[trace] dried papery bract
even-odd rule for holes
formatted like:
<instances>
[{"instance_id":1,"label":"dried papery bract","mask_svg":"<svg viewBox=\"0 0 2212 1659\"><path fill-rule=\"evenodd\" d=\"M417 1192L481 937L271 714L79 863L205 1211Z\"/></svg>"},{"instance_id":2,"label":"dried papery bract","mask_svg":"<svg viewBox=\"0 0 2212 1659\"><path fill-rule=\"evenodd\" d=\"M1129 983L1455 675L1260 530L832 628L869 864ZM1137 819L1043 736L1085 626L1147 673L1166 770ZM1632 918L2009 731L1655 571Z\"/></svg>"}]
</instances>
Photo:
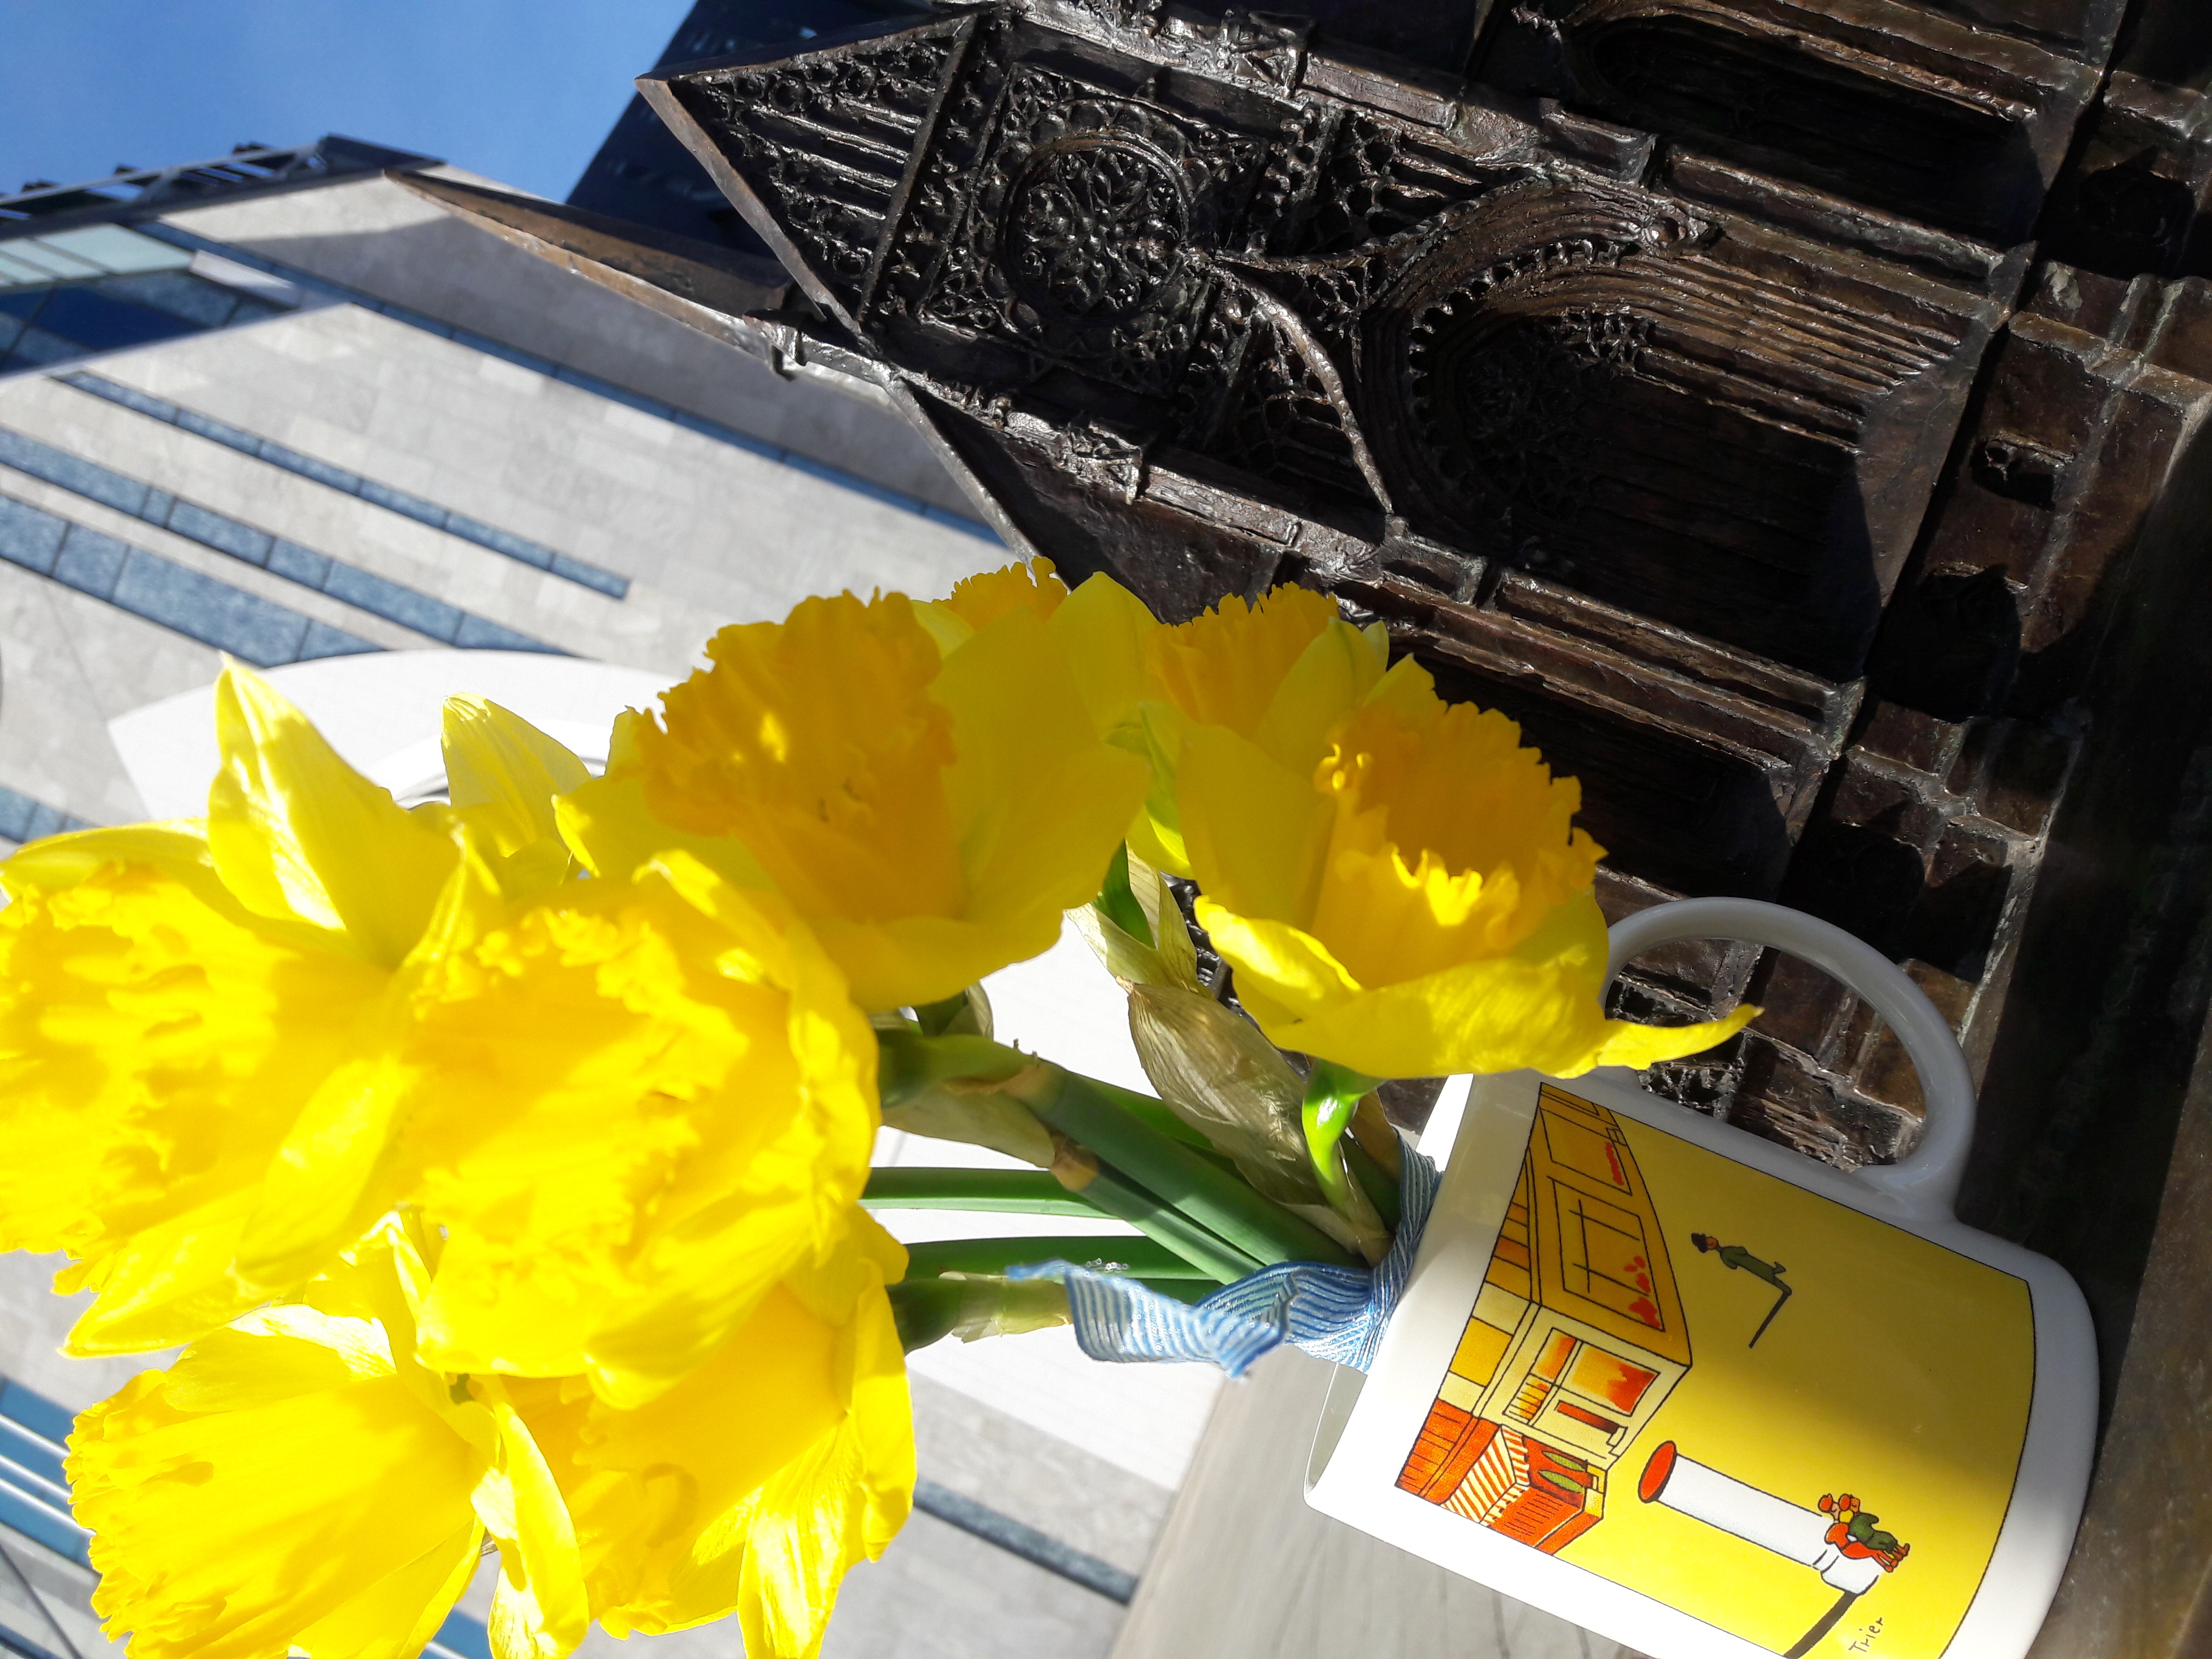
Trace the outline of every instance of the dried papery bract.
<instances>
[{"instance_id":1,"label":"dried papery bract","mask_svg":"<svg viewBox=\"0 0 2212 1659\"><path fill-rule=\"evenodd\" d=\"M1163 1099L1233 1162L1255 1189L1280 1203L1309 1203L1320 1201L1297 1122L1304 1082L1250 1022L1206 994L1174 986L1135 985L1128 992L1129 1029L1141 1064Z\"/></svg>"}]
</instances>

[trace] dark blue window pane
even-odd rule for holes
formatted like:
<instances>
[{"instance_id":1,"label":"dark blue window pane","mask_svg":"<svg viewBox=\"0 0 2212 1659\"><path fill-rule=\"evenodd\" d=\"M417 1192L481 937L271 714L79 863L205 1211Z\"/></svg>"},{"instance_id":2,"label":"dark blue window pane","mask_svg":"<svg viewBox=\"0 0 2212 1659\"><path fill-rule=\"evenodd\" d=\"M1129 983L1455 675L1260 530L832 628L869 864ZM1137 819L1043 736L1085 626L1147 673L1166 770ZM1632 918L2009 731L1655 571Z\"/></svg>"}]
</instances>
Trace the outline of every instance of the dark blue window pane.
<instances>
[{"instance_id":1,"label":"dark blue window pane","mask_svg":"<svg viewBox=\"0 0 2212 1659\"><path fill-rule=\"evenodd\" d=\"M451 533L514 559L544 569L551 568L554 556L549 549L532 541L456 514L448 514L445 528Z\"/></svg>"},{"instance_id":2,"label":"dark blue window pane","mask_svg":"<svg viewBox=\"0 0 2212 1659\"><path fill-rule=\"evenodd\" d=\"M133 409L155 418L173 422L179 412L175 405L137 390L88 373L79 372L63 377L66 383L77 389Z\"/></svg>"},{"instance_id":3,"label":"dark blue window pane","mask_svg":"<svg viewBox=\"0 0 2212 1659\"><path fill-rule=\"evenodd\" d=\"M124 512L136 514L142 510L147 492L146 485L16 433L0 430L0 461L39 478L85 495Z\"/></svg>"},{"instance_id":4,"label":"dark blue window pane","mask_svg":"<svg viewBox=\"0 0 2212 1659\"><path fill-rule=\"evenodd\" d=\"M14 317L0 313L0 356L4 356L7 349L23 329L23 322Z\"/></svg>"},{"instance_id":5,"label":"dark blue window pane","mask_svg":"<svg viewBox=\"0 0 2212 1659\"><path fill-rule=\"evenodd\" d=\"M627 579L562 555L554 555L550 565L553 574L617 599L625 598L629 583Z\"/></svg>"},{"instance_id":6,"label":"dark blue window pane","mask_svg":"<svg viewBox=\"0 0 2212 1659\"><path fill-rule=\"evenodd\" d=\"M445 509L422 499L374 481L364 480L357 490L362 499L435 527L442 527L447 515Z\"/></svg>"},{"instance_id":7,"label":"dark blue window pane","mask_svg":"<svg viewBox=\"0 0 2212 1659\"><path fill-rule=\"evenodd\" d=\"M91 285L102 294L168 313L206 329L219 326L231 319L239 305L239 297L231 290L182 271L170 270L108 277Z\"/></svg>"},{"instance_id":8,"label":"dark blue window pane","mask_svg":"<svg viewBox=\"0 0 2212 1659\"><path fill-rule=\"evenodd\" d=\"M239 656L256 666L272 666L295 660L309 620L297 612L138 550L132 550L112 597L117 606Z\"/></svg>"},{"instance_id":9,"label":"dark blue window pane","mask_svg":"<svg viewBox=\"0 0 2212 1659\"><path fill-rule=\"evenodd\" d=\"M323 591L332 597L443 641L453 641L464 617L461 611L430 597L352 566L335 565L323 586Z\"/></svg>"},{"instance_id":10,"label":"dark blue window pane","mask_svg":"<svg viewBox=\"0 0 2212 1659\"><path fill-rule=\"evenodd\" d=\"M26 823L23 836L24 841L34 841L59 833L66 826L67 819L58 810L45 804L38 804Z\"/></svg>"},{"instance_id":11,"label":"dark blue window pane","mask_svg":"<svg viewBox=\"0 0 2212 1659\"><path fill-rule=\"evenodd\" d=\"M460 648L478 649L499 649L534 652L553 654L569 654L557 647L477 617L466 616L453 642Z\"/></svg>"},{"instance_id":12,"label":"dark blue window pane","mask_svg":"<svg viewBox=\"0 0 2212 1659\"><path fill-rule=\"evenodd\" d=\"M278 539L271 546L266 568L273 573L319 591L327 580L331 566L331 559L291 542Z\"/></svg>"},{"instance_id":13,"label":"dark blue window pane","mask_svg":"<svg viewBox=\"0 0 2212 1659\"><path fill-rule=\"evenodd\" d=\"M53 289L45 286L23 289L0 289L0 313L27 319L33 316Z\"/></svg>"},{"instance_id":14,"label":"dark blue window pane","mask_svg":"<svg viewBox=\"0 0 2212 1659\"><path fill-rule=\"evenodd\" d=\"M15 343L10 362L10 368L20 368L26 364L46 364L82 355L86 349L82 344L62 338L33 325L25 329Z\"/></svg>"},{"instance_id":15,"label":"dark blue window pane","mask_svg":"<svg viewBox=\"0 0 2212 1659\"><path fill-rule=\"evenodd\" d=\"M241 429L191 410L179 410L175 422L185 429L233 448L240 449L250 453L258 452L258 441Z\"/></svg>"},{"instance_id":16,"label":"dark blue window pane","mask_svg":"<svg viewBox=\"0 0 2212 1659\"><path fill-rule=\"evenodd\" d=\"M384 647L319 621L311 621L298 652L299 660L311 660L326 657L376 652Z\"/></svg>"},{"instance_id":17,"label":"dark blue window pane","mask_svg":"<svg viewBox=\"0 0 2212 1659\"><path fill-rule=\"evenodd\" d=\"M55 579L71 587L102 599L110 598L131 550L118 539L79 526L71 526L52 573Z\"/></svg>"},{"instance_id":18,"label":"dark blue window pane","mask_svg":"<svg viewBox=\"0 0 2212 1659\"><path fill-rule=\"evenodd\" d=\"M254 564L261 564L267 559L272 538L266 533L189 502L179 501L171 509L166 520L171 531Z\"/></svg>"},{"instance_id":19,"label":"dark blue window pane","mask_svg":"<svg viewBox=\"0 0 2212 1659\"><path fill-rule=\"evenodd\" d=\"M264 439L258 443L256 453L264 459L281 468L348 493L356 493L363 483L358 475Z\"/></svg>"},{"instance_id":20,"label":"dark blue window pane","mask_svg":"<svg viewBox=\"0 0 2212 1659\"><path fill-rule=\"evenodd\" d=\"M115 299L89 286L62 287L52 291L38 319L40 329L92 349L105 350L149 343L199 331L198 325L175 316Z\"/></svg>"},{"instance_id":21,"label":"dark blue window pane","mask_svg":"<svg viewBox=\"0 0 2212 1659\"><path fill-rule=\"evenodd\" d=\"M36 801L13 790L0 787L0 836L19 843L28 839L27 826L39 805Z\"/></svg>"},{"instance_id":22,"label":"dark blue window pane","mask_svg":"<svg viewBox=\"0 0 2212 1659\"><path fill-rule=\"evenodd\" d=\"M65 520L9 498L0 497L0 559L45 574L51 574L58 551L69 526Z\"/></svg>"}]
</instances>

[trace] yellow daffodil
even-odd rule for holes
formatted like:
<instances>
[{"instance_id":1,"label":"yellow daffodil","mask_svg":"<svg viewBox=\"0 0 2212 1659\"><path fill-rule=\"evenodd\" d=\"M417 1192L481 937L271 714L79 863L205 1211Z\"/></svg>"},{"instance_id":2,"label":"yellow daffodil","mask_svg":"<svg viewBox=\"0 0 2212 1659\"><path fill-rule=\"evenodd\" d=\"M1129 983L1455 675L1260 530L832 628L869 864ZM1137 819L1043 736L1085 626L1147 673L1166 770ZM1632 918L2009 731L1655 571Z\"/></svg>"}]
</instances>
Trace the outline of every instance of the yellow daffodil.
<instances>
[{"instance_id":1,"label":"yellow daffodil","mask_svg":"<svg viewBox=\"0 0 2212 1659\"><path fill-rule=\"evenodd\" d=\"M1141 600L1103 573L1092 575L1070 593L1048 560L1042 557L963 579L945 600L916 605L916 617L948 655L990 623L1015 609L1025 610L1045 622L1100 736L1143 758L1147 757L1139 706L1147 696L1158 696L1146 658L1150 642L1164 630Z\"/></svg>"},{"instance_id":2,"label":"yellow daffodil","mask_svg":"<svg viewBox=\"0 0 2212 1659\"><path fill-rule=\"evenodd\" d=\"M904 1252L863 1214L858 1214L851 1246L824 1267L796 1273L771 1292L708 1363L648 1406L621 1412L560 1383L514 1383L518 1399L562 1395L568 1416L543 1414L549 1452L568 1492L596 1615L613 1635L673 1632L736 1613L749 1659L810 1659L817 1650L840 1582L852 1565L878 1557L907 1516L915 1479L915 1451L903 1360L883 1284L904 1272Z\"/></svg>"},{"instance_id":3,"label":"yellow daffodil","mask_svg":"<svg viewBox=\"0 0 2212 1659\"><path fill-rule=\"evenodd\" d=\"M221 767L205 819L82 832L28 846L0 868L11 902L0 919L0 1127L11 1150L0 1166L0 1247L65 1251L74 1259L57 1288L98 1292L70 1339L72 1352L107 1353L177 1346L301 1284L371 1224L381 1206L368 1191L410 1078L400 1059L412 976L447 943L458 823L477 823L505 881L518 891L558 878L568 859L553 829L551 793L584 780L582 766L511 714L477 700L458 700L446 732L454 805L404 810L338 757L301 715L258 677L231 665L215 688Z\"/></svg>"},{"instance_id":4,"label":"yellow daffodil","mask_svg":"<svg viewBox=\"0 0 2212 1659\"><path fill-rule=\"evenodd\" d=\"M835 1257L852 1225L877 1126L874 1036L836 970L775 894L735 889L683 853L671 853L628 878L573 882L520 904L504 902L479 869L448 949L419 979L404 1063L416 1084L381 1188L383 1201L408 1200L447 1239L421 1320L423 1358L443 1370L548 1376L586 1372L607 1400L633 1405L668 1387L711 1352L782 1278Z\"/></svg>"},{"instance_id":5,"label":"yellow daffodil","mask_svg":"<svg viewBox=\"0 0 2212 1659\"><path fill-rule=\"evenodd\" d=\"M1245 740L1283 769L1303 774L1321 760L1330 728L1375 687L1388 665L1387 638L1379 624L1363 631L1342 621L1333 599L1287 585L1275 589L1252 606L1233 595L1188 623L1156 629L1143 637L1142 719L1154 776L1146 816L1131 838L1133 847L1146 860L1181 876L1193 875L1176 800L1176 780L1191 733L1212 727Z\"/></svg>"},{"instance_id":6,"label":"yellow daffodil","mask_svg":"<svg viewBox=\"0 0 2212 1659\"><path fill-rule=\"evenodd\" d=\"M1056 574L1052 561L1041 557L965 577L955 584L945 600L915 603L914 615L937 643L942 653L948 654L1002 616L1017 610L1027 611L1042 621L1049 621L1068 597L1068 588Z\"/></svg>"},{"instance_id":7,"label":"yellow daffodil","mask_svg":"<svg viewBox=\"0 0 2212 1659\"><path fill-rule=\"evenodd\" d=\"M502 1568L490 1628L497 1659L559 1659L582 1638L589 1616L577 1543L559 1489L525 1419L494 1378L473 1382L428 1371L413 1358L410 1304L424 1277L423 1237L390 1223L293 1304L258 1311L194 1342L172 1368L144 1374L78 1419L67 1464L77 1517L92 1530L91 1559L102 1577L93 1599L108 1634L145 1659L261 1659L296 1647L316 1659L413 1659L473 1577L486 1531L499 1543Z\"/></svg>"},{"instance_id":8,"label":"yellow daffodil","mask_svg":"<svg viewBox=\"0 0 2212 1659\"><path fill-rule=\"evenodd\" d=\"M172 1346L212 1329L322 1265L283 1249L283 1215L267 1207L269 1170L303 1121L373 1118L389 1107L396 1083L376 1037L396 973L427 933L456 850L440 824L412 817L349 767L257 676L230 667L216 690L222 765L206 819L83 832L31 845L0 867L11 902L0 918L0 1248L67 1251L75 1260L58 1286L99 1292L70 1339L72 1351L94 1354ZM344 1217L318 1220L319 1236Z\"/></svg>"},{"instance_id":9,"label":"yellow daffodil","mask_svg":"<svg viewBox=\"0 0 2212 1659\"><path fill-rule=\"evenodd\" d=\"M1742 1007L1725 1021L1655 1029L1604 1019L1599 999L1607 958L1606 929L1590 887L1601 849L1570 823L1580 799L1574 780L1554 779L1504 716L1441 701L1428 675L1409 659L1398 665L1330 729L1320 764L1302 770L1285 763L1283 749L1219 723L1192 727L1179 766L1177 805L1200 892L1196 915L1236 974L1237 994L1272 1041L1378 1079L1533 1068L1565 1078L1601 1065L1642 1066L1709 1048L1739 1030L1757 1011Z\"/></svg>"},{"instance_id":10,"label":"yellow daffodil","mask_svg":"<svg viewBox=\"0 0 2212 1659\"><path fill-rule=\"evenodd\" d=\"M850 595L805 600L785 622L726 628L708 646L712 665L664 695L665 715L624 717L607 776L563 798L562 823L572 844L599 874L621 876L665 848L683 848L739 884L774 886L813 930L864 1007L883 1009L939 1001L998 968L1043 951L1057 939L1061 910L1091 898L1146 787L1143 762L1104 743L1048 620L1025 600L1000 611L945 654L901 594L863 602Z\"/></svg>"}]
</instances>

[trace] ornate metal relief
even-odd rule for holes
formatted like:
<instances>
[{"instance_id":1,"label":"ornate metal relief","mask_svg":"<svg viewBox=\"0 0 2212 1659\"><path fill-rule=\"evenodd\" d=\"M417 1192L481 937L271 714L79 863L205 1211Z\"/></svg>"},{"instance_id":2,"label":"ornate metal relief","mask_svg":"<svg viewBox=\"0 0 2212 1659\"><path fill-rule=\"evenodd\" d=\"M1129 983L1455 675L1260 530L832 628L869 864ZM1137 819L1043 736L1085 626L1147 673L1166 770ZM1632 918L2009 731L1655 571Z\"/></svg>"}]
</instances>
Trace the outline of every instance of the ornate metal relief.
<instances>
[{"instance_id":1,"label":"ornate metal relief","mask_svg":"<svg viewBox=\"0 0 2212 1659\"><path fill-rule=\"evenodd\" d=\"M1469 82L1340 46L1299 20L1140 0L997 0L913 28L760 63L704 65L649 82L647 94L787 258L818 309L758 321L779 363L832 362L886 387L970 483L1011 544L1048 554L1071 578L1110 569L1170 617L1291 579L1328 589L1426 663L1449 693L1505 709L1584 790L1586 821L1611 853L1603 898L1618 909L1680 891L1779 896L1842 921L1901 957L1984 1054L1995 1038L2056 807L2081 754L2076 697L2191 410L2212 407L2212 363L2149 367L2137 289L2048 263L2025 243L2110 52L2119 0L1540 0L1487 9ZM1751 984L1774 1013L1729 1054L1662 1080L1684 1097L1842 1163L1893 1153L1912 1133L1910 1076L1861 1015L1756 951L1716 949L1653 969L1631 994L1682 1012ZM2211 154L2154 97L2116 76L2093 155L2102 178L2154 138L2145 178L2059 186L2067 212L2125 217L2165 271L2183 258Z\"/></svg>"},{"instance_id":2,"label":"ornate metal relief","mask_svg":"<svg viewBox=\"0 0 2212 1659\"><path fill-rule=\"evenodd\" d=\"M1219 245L1250 198L1261 153L1260 143L1031 64L1012 70L965 205L945 240L918 309L922 319L1018 344L1043 360L1071 366L1145 396L1170 390L1212 289L1210 268L1198 250Z\"/></svg>"}]
</instances>

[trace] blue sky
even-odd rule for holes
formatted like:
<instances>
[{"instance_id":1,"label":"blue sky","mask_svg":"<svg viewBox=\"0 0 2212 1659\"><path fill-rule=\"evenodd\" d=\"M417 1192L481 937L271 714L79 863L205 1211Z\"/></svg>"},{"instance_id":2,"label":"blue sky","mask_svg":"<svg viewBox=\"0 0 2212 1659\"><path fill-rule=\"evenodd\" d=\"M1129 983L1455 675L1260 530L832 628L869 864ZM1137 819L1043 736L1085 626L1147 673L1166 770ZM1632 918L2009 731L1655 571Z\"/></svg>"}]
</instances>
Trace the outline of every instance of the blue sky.
<instances>
[{"instance_id":1,"label":"blue sky","mask_svg":"<svg viewBox=\"0 0 2212 1659\"><path fill-rule=\"evenodd\" d=\"M650 68L689 8L689 0L0 0L0 193L30 178L75 183L106 174L119 164L152 167L222 155L240 142L295 144L332 132L422 152L529 191L564 198L624 105L635 76Z\"/></svg>"}]
</instances>

